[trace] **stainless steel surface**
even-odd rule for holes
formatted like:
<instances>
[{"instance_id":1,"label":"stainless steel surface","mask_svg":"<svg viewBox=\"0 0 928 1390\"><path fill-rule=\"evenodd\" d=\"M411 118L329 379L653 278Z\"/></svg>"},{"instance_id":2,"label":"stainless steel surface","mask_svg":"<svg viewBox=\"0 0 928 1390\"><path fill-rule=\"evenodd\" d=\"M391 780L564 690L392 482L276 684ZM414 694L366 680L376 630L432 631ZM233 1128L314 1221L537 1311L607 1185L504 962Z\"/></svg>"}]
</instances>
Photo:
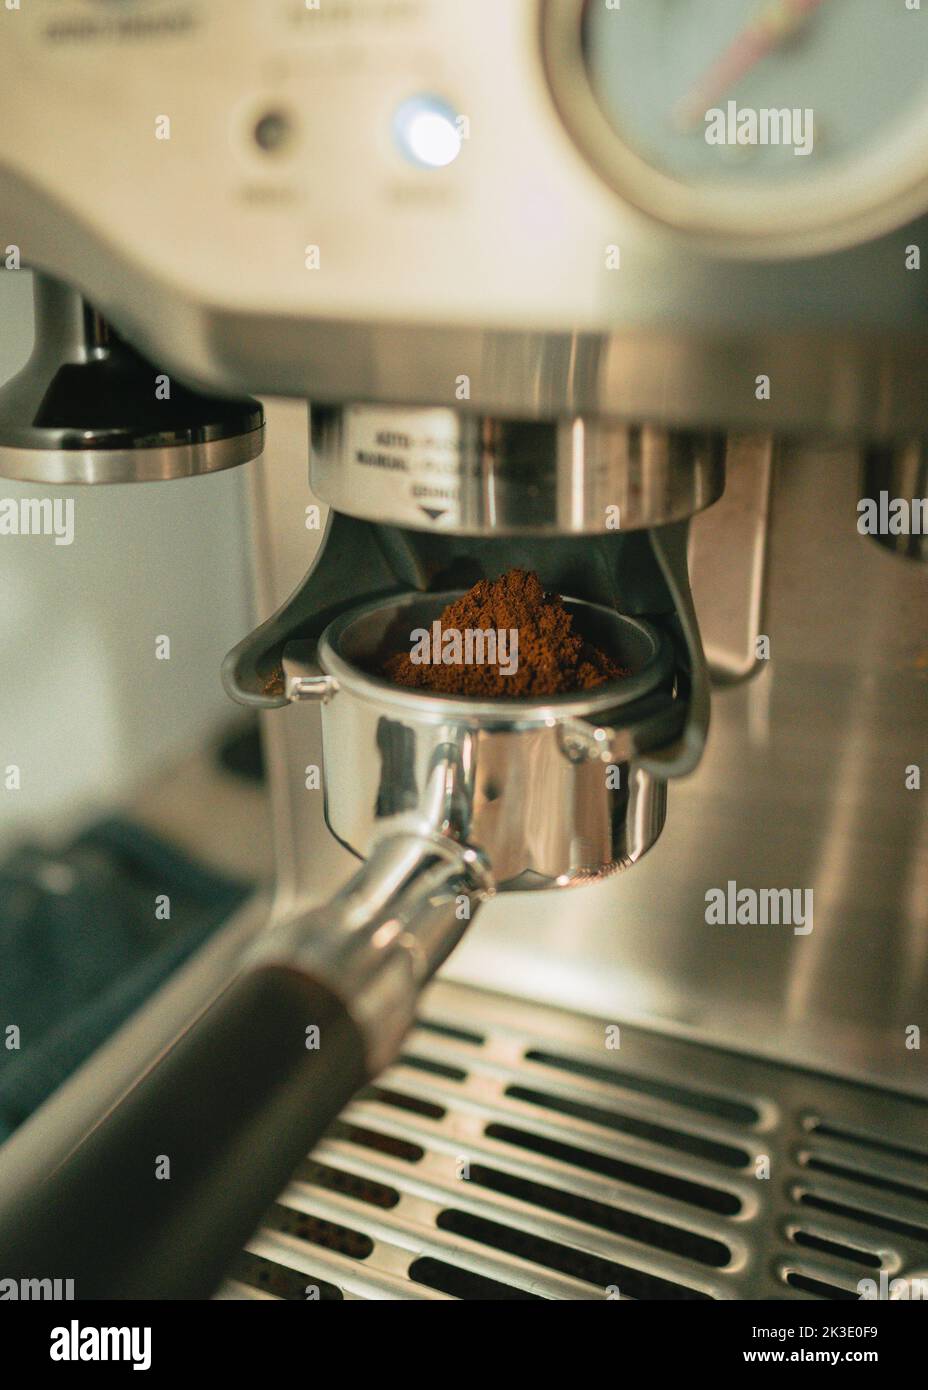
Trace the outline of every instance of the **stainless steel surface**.
<instances>
[{"instance_id":1,"label":"stainless steel surface","mask_svg":"<svg viewBox=\"0 0 928 1390\"><path fill-rule=\"evenodd\" d=\"M845 1290L889 1251L889 1268L926 1269L903 1228L920 1232L924 1164L879 1146L925 1151L923 1110L887 1094L826 1079L851 1074L892 1090L928 1098L924 1052L905 1048L904 1028L920 1019L926 992L928 841L917 792L901 793L896 773L915 758L924 766L925 572L875 548L855 531L860 461L856 451L786 449L775 482L770 556L772 662L755 681L716 694L712 737L700 772L677 787L663 842L630 875L573 893L487 903L424 1006L432 1017L494 1034L491 1047L461 1045L466 1083L404 1066L388 1082L442 1088L447 1111L436 1121L373 1099L354 1112L372 1129L398 1126L426 1151L415 1164L349 1139L330 1141L346 1180L340 1196L314 1178L308 1193L343 1230L376 1216L371 1256L346 1259L333 1248L342 1232L316 1227L321 1246L264 1229L261 1248L274 1267L257 1263L231 1294L267 1286L287 1295L327 1279L348 1297L446 1297L406 1274L424 1244L449 1270L424 1271L461 1289L459 1267L523 1287L552 1288L567 1276L488 1245L437 1227L438 1212L461 1198L448 1158L476 1140L494 1162L525 1163L525 1154L481 1136L483 1095L498 1095L496 1073L473 1065L473 1054L510 1069L523 1060L524 1039L542 1039L550 1053L603 1061L601 1019L622 1023L622 1066L669 1089L646 1100L648 1116L673 1130L680 1122L679 1087L769 1102L754 1133L756 1146L783 1155L769 1182L746 1177L749 1193L767 1204L765 1222L732 1217L733 1238L750 1229L751 1267L759 1273L766 1248L782 1270ZM267 924L268 906L257 901L184 969L4 1146L4 1196L8 1201L57 1160L229 978L243 946ZM321 792L307 792L304 767L321 761L319 712L308 704L266 715L266 748L276 774L279 874L275 921L330 891L357 863L325 830ZM747 869L758 883L784 882L798 861L815 872L816 926L810 938L778 936L773 929L706 927L701 888ZM301 578L316 534L305 532L306 459L297 447L288 467L260 467L262 611L271 611ZM666 1172L665 1148L593 1123L591 1150L585 1121L531 1105L540 1126L593 1155L647 1152ZM532 1171L568 1197L588 1193L625 1208L630 1193L572 1161L529 1155ZM501 1027L489 1028L482 989L451 1009L452 974L506 993ZM801 1198L781 1210L807 1237L837 1249L799 1242L775 1222L785 1164ZM479 1190L491 1220L527 1226L521 1199ZM541 1091L573 1097L590 1083L545 1064ZM301 409L279 403L274 411L294 439L305 440ZM571 1020L525 1001L533 995L586 1016ZM379 1176L400 1196L395 1207L377 1208ZM648 1273L667 1273L667 1252L648 1252ZM686 1282L707 1272L686 1263L669 1271ZM531 1210L550 1231L552 1216L532 1192ZM658 1030L630 1052L637 1031L624 1020ZM824 1073L754 1063L746 1053ZM734 1289L736 1279L711 1268L707 1278ZM691 1221L658 1195L660 1214ZM771 1297L809 1292L773 1282ZM636 1099L624 1077L621 1113ZM799 1164L789 1139L817 1161ZM601 1287L582 1283L583 1296L602 1297ZM712 1167L685 1156L703 1176ZM821 1121L808 1131L796 1114ZM506 1113L525 1108L509 1096Z\"/></svg>"},{"instance_id":2,"label":"stainless steel surface","mask_svg":"<svg viewBox=\"0 0 928 1390\"><path fill-rule=\"evenodd\" d=\"M682 520L715 502L724 488L724 437L691 431L677 431L597 417L572 416L556 420L502 420L443 407L423 409L355 404L340 407L314 405L311 414L311 479L315 492L338 511L403 527L432 528L463 534L567 534L639 529Z\"/></svg>"},{"instance_id":3,"label":"stainless steel surface","mask_svg":"<svg viewBox=\"0 0 928 1390\"><path fill-rule=\"evenodd\" d=\"M601 785L622 728L571 714L528 731L419 725L399 714L399 755L390 762L340 673L274 672L273 696L302 701L265 717L279 844L279 882L273 910L246 913L14 1138L4 1157L5 1204L69 1149L223 983L268 922L307 948L358 1002L376 1066L389 1055L419 988L464 930L451 906L476 904L490 887L471 848L452 844L475 827L474 794L503 874L604 879L573 893L489 901L447 965L400 1065L351 1107L270 1213L226 1290L356 1297L857 1297L861 1276L917 1277L928 1268L928 1071L913 1036L928 996L928 819L912 773L926 764L925 574L857 535L860 453L790 445L774 482L762 447L739 473L724 512L693 522L697 601L719 686L706 758L680 791L662 841L630 876L603 872L640 856L664 824L663 780L625 747L619 815ZM402 0L321 7L175 0L175 25L106 5L68 31L68 6L25 6L6 26L0 61L0 250L82 287L99 313L72 296L59 321L73 364L101 362L113 348L107 324L178 376L215 389L269 390L319 399L317 485L347 513L419 528L418 542L446 546L455 534L593 536L613 505L621 530L660 521L653 545L692 664L691 718L663 773L695 767L705 743L709 691L686 573L686 517L718 491L717 431L852 436L867 448L868 481L925 495L928 311L915 254L925 237L927 108L919 105L895 160L861 147L840 188L808 181L780 203L715 189L711 208L617 165L606 125L592 132L577 0ZM0 471L54 483L176 476L241 463L262 445L256 423L165 439L154 409L104 441L45 418L50 340L42 335L35 362L7 393ZM459 160L439 172L410 167L391 136L397 107L427 85L468 123ZM732 886L815 893L809 932L707 922L706 894ZM330 770L329 818L346 840L368 849L369 831L411 812L448 836L376 843L362 872L327 829L306 770L321 763L322 727L345 767ZM276 528L303 523L305 458L298 483L267 475L266 514ZM267 535L262 563L275 610L284 599ZM398 442L410 410L424 413L430 437ZM331 556L330 591L366 592ZM521 796L519 829L492 823ZM861 38L866 11L855 3L844 27ZM503 753L474 761L475 744L493 739ZM403 466L359 463L373 447Z\"/></svg>"},{"instance_id":4,"label":"stainless steel surface","mask_svg":"<svg viewBox=\"0 0 928 1390\"><path fill-rule=\"evenodd\" d=\"M291 643L284 648L283 665L286 698L289 702L312 701L324 704L334 697L339 687L335 677L318 671L300 648L307 644L313 654L316 648L314 643L309 644Z\"/></svg>"},{"instance_id":5,"label":"stainless steel surface","mask_svg":"<svg viewBox=\"0 0 928 1390\"><path fill-rule=\"evenodd\" d=\"M720 685L746 679L762 668L756 640L764 634L767 608L768 549L773 476L776 445L770 436L737 436L729 439L726 460L726 486L723 498L689 535L688 564L694 601L700 616L700 628L704 651L713 681Z\"/></svg>"},{"instance_id":6,"label":"stainless steel surface","mask_svg":"<svg viewBox=\"0 0 928 1390\"><path fill-rule=\"evenodd\" d=\"M696 775L677 783L660 844L630 873L566 894L508 897L489 902L445 969L445 977L836 1074L928 1096L925 1052L907 1048L905 1029L920 1020L928 987L928 824L920 792L905 789L906 767L928 763L925 716L928 676L924 628L926 572L880 550L856 531L861 457L855 449L785 447L774 480L769 541L767 626L772 655L752 681L715 691L710 739ZM274 789L282 901L311 903L348 872L354 861L325 829L321 792L306 792L304 767L322 762L319 712L306 704L265 716L266 742L278 779ZM710 926L705 922L706 891L734 879L743 886L812 888L815 929L805 938L774 926ZM266 513L283 529L311 498L301 469L263 471ZM286 566L269 536L259 537L260 572L275 579L267 604L284 599L304 564L295 546ZM699 620L713 631L712 595L701 593Z\"/></svg>"},{"instance_id":7,"label":"stainless steel surface","mask_svg":"<svg viewBox=\"0 0 928 1390\"><path fill-rule=\"evenodd\" d=\"M300 1167L231 1271L224 1298L341 1299L860 1299L860 1280L915 1279L928 1260L928 1107L922 1102L630 1028L440 981L430 989L399 1062L350 1105L328 1135Z\"/></svg>"},{"instance_id":8,"label":"stainless steel surface","mask_svg":"<svg viewBox=\"0 0 928 1390\"><path fill-rule=\"evenodd\" d=\"M902 224L916 209L895 205L882 224L854 231L861 244L841 252L774 263L729 261L720 246L660 225L614 191L600 164L577 145L554 98L538 0L415 0L378 5L299 6L181 0L189 22L172 28L103 12L69 36L48 6L23 6L6 25L0 63L0 124L9 133L0 162L0 248L13 247L82 290L150 358L204 385L326 400L456 406L466 376L469 411L536 420L598 413L682 428L853 431L885 438L925 432L928 395L928 305L919 273L906 269L907 248L926 244L924 222ZM410 167L392 136L398 106L423 90L436 92L470 121L460 157L444 169ZM268 112L285 114L293 139L270 153L258 136ZM67 75L67 118L51 121ZM759 374L770 375L770 399L755 394ZM155 128L161 113L171 113L172 131ZM112 111L120 111L119 140L113 140ZM774 222L791 212L788 192ZM858 10L849 31L865 34Z\"/></svg>"},{"instance_id":9,"label":"stainless steel surface","mask_svg":"<svg viewBox=\"0 0 928 1390\"><path fill-rule=\"evenodd\" d=\"M907 558L928 561L928 451L925 437L882 447L873 446L865 451L860 495L879 504L882 493L888 506L898 499L905 503L909 523L895 534L888 528L873 537L883 547ZM917 522L912 514L912 503L921 503L921 514Z\"/></svg>"},{"instance_id":10,"label":"stainless steel surface","mask_svg":"<svg viewBox=\"0 0 928 1390\"><path fill-rule=\"evenodd\" d=\"M0 447L0 477L45 484L67 485L133 483L167 481L221 471L241 465L258 457L264 449L265 432L263 428L230 438L192 444L181 444L149 449L113 450L79 450L33 449Z\"/></svg>"},{"instance_id":11,"label":"stainless steel surface","mask_svg":"<svg viewBox=\"0 0 928 1390\"><path fill-rule=\"evenodd\" d=\"M394 825L445 833L446 809L437 810L432 789L455 795L462 839L486 855L497 889L570 887L635 862L657 841L665 816L666 788L637 763L646 732L667 742L678 735L686 713L672 696L673 657L668 640L652 626L573 599L566 604L579 629L630 670L630 676L587 692L539 699L461 699L400 688L377 674L384 657L410 640L412 630L429 627L457 593L437 593L374 603L335 621L321 636L318 657L321 669L337 682L337 691L322 709L326 817L333 834L359 854ZM620 753L623 759L607 767L609 751Z\"/></svg>"},{"instance_id":12,"label":"stainless steel surface","mask_svg":"<svg viewBox=\"0 0 928 1390\"><path fill-rule=\"evenodd\" d=\"M280 924L257 942L244 966L280 961L319 979L342 1001L364 1040L368 1075L376 1075L394 1056L413 1018L419 994L462 937L483 899L493 890L492 875L483 857L459 838L459 828L449 816L436 815L436 826L415 832L387 834L371 847L364 866L325 904ZM444 786L454 777L444 766L435 770Z\"/></svg>"},{"instance_id":13,"label":"stainless steel surface","mask_svg":"<svg viewBox=\"0 0 928 1390\"><path fill-rule=\"evenodd\" d=\"M0 476L49 484L90 484L158 481L219 471L250 461L261 453L264 442L263 411L258 402L199 395L143 359L117 335L103 317L74 290L46 275L34 274L35 347L25 367L0 389Z\"/></svg>"}]
</instances>

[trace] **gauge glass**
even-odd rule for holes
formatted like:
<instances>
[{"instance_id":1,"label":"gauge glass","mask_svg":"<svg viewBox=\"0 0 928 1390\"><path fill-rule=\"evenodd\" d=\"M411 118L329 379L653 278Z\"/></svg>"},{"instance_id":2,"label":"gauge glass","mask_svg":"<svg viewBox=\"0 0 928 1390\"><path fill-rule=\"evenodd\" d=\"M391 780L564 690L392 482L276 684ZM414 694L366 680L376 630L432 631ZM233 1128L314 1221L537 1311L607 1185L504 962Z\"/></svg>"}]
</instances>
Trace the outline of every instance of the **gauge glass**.
<instances>
[{"instance_id":1,"label":"gauge glass","mask_svg":"<svg viewBox=\"0 0 928 1390\"><path fill-rule=\"evenodd\" d=\"M648 213L691 231L786 243L797 233L847 241L882 222L889 225L928 207L928 5L914 10L899 0L623 0L617 9L604 0L547 0L547 63L555 95L576 138L620 192Z\"/></svg>"}]
</instances>

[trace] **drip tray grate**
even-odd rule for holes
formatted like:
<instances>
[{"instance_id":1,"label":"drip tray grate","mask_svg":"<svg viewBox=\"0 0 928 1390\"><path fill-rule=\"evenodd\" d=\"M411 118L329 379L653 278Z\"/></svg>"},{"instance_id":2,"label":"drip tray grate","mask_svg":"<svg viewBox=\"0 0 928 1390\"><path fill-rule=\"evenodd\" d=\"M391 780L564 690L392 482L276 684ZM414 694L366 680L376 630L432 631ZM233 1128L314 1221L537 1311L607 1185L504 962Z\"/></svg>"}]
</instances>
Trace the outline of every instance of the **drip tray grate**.
<instances>
[{"instance_id":1,"label":"drip tray grate","mask_svg":"<svg viewBox=\"0 0 928 1390\"><path fill-rule=\"evenodd\" d=\"M615 1025L440 981L431 988L402 1058L353 1102L303 1163L233 1267L218 1297L292 1299L858 1299L860 1279L923 1277L928 1269L928 1103L651 1033Z\"/></svg>"}]
</instances>

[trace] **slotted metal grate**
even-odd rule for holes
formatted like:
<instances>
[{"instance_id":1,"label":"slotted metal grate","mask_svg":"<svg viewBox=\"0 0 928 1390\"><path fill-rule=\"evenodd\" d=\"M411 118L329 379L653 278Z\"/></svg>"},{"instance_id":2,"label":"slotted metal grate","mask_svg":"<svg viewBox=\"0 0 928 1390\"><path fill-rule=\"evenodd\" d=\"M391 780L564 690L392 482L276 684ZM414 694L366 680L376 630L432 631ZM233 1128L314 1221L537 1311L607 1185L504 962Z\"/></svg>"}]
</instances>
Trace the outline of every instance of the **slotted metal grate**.
<instances>
[{"instance_id":1,"label":"slotted metal grate","mask_svg":"<svg viewBox=\"0 0 928 1390\"><path fill-rule=\"evenodd\" d=\"M306 1299L595 1299L858 1298L861 1278L925 1277L928 1266L928 1103L625 1027L615 1049L614 1025L439 981L424 1000L422 1019L399 1062L346 1109L315 1152L303 1162L230 1273L219 1297Z\"/></svg>"}]
</instances>

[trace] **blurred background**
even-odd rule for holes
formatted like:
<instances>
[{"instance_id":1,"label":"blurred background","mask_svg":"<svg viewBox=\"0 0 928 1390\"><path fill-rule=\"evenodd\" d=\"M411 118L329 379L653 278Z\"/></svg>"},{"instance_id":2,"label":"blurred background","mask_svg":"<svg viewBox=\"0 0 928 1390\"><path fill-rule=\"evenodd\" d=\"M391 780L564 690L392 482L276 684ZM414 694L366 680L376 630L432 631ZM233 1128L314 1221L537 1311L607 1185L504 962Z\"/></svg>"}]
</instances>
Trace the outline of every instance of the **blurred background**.
<instances>
[{"instance_id":1,"label":"blurred background","mask_svg":"<svg viewBox=\"0 0 928 1390\"><path fill-rule=\"evenodd\" d=\"M0 644L3 678L0 682L0 768L15 762L21 770L22 790L0 792L0 853L23 836L58 839L104 807L133 795L142 782L164 773L179 758L236 715L221 686L219 670L223 655L248 631L251 604L245 503L254 464L216 475L158 485L47 489L7 480L0 481L0 497L74 497L74 544L57 546L49 536L0 536ZM0 275L0 383L19 371L32 349L32 275L22 271ZM171 638L171 660L155 660L155 638L163 633Z\"/></svg>"},{"instance_id":2,"label":"blurred background","mask_svg":"<svg viewBox=\"0 0 928 1390\"><path fill-rule=\"evenodd\" d=\"M0 499L73 498L73 543L59 546L49 535L0 535L0 1022L18 1026L19 1043L0 1052L0 1143L190 957L271 872L271 847L257 721L229 701L219 677L222 658L254 624L247 507L258 462L222 473L158 485L57 488L1 480ZM33 345L32 275L21 271L0 274L0 383L20 371ZM290 409L289 449L306 455L305 405ZM298 523L282 536L305 569ZM6 789L5 772L12 763L19 768L20 789ZM156 639L170 637L170 660L156 658Z\"/></svg>"}]
</instances>

